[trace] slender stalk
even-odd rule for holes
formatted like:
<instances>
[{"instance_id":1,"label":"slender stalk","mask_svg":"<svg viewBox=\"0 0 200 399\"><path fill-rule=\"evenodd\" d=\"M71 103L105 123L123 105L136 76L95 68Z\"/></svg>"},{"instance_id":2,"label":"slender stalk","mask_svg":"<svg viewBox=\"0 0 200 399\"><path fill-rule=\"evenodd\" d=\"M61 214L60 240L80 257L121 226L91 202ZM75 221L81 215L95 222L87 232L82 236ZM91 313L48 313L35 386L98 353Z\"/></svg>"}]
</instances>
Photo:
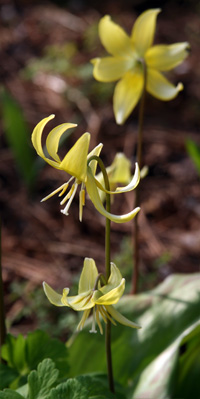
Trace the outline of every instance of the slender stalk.
<instances>
[{"instance_id":1,"label":"slender stalk","mask_svg":"<svg viewBox=\"0 0 200 399\"><path fill-rule=\"evenodd\" d=\"M138 135L137 156L137 160L140 170L142 167L142 153L143 135L144 113L145 106L146 90L147 76L145 63L143 63L144 73L144 81L143 90L140 102L138 128ZM139 266L140 261L139 252L139 234L138 215L134 218L133 231L133 247L134 251L133 255L134 259L134 266L132 278L132 289L131 293L136 294L138 288ZM138 185L135 190L135 202L134 207L138 207L140 203L140 185Z\"/></svg>"},{"instance_id":2,"label":"slender stalk","mask_svg":"<svg viewBox=\"0 0 200 399\"><path fill-rule=\"evenodd\" d=\"M111 324L110 320L107 319L105 338L106 353L107 361L108 380L109 384L110 391L114 393L115 392L114 387L113 371L112 364L111 341ZM105 234L105 268L106 282L108 281L110 274L110 221L107 217L106 219ZM105 186L106 190L110 191L110 186L108 176L104 165L102 159L97 156L92 156L88 161L88 165L91 160L96 160L98 163L100 167L103 174ZM110 194L106 193L106 209L110 214Z\"/></svg>"},{"instance_id":3,"label":"slender stalk","mask_svg":"<svg viewBox=\"0 0 200 399\"><path fill-rule=\"evenodd\" d=\"M4 343L5 343L6 333L5 316L4 305L3 286L2 272L1 253L1 219L0 222L0 362L1 360L1 348Z\"/></svg>"}]
</instances>

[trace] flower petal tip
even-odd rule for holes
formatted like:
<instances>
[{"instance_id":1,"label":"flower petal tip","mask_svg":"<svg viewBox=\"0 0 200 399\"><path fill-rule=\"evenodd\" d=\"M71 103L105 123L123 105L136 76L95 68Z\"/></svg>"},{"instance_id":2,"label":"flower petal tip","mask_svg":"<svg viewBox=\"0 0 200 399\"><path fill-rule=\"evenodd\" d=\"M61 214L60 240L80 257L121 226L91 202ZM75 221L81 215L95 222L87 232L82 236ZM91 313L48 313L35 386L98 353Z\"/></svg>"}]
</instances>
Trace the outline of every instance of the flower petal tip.
<instances>
[{"instance_id":1,"label":"flower petal tip","mask_svg":"<svg viewBox=\"0 0 200 399\"><path fill-rule=\"evenodd\" d=\"M116 123L119 125L123 125L125 121L125 120L123 112L121 112L117 111L119 112L115 115Z\"/></svg>"},{"instance_id":2,"label":"flower petal tip","mask_svg":"<svg viewBox=\"0 0 200 399\"><path fill-rule=\"evenodd\" d=\"M183 84L180 82L179 84L178 82L177 89L178 91L182 91L184 88Z\"/></svg>"}]
</instances>

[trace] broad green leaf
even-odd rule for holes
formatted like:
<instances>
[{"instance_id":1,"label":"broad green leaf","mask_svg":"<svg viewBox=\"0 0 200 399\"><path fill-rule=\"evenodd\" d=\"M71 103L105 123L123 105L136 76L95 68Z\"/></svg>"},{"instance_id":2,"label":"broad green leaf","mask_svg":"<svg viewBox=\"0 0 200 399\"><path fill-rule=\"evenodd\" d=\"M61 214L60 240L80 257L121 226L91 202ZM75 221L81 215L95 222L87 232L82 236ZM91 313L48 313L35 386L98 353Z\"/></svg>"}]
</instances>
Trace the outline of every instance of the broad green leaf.
<instances>
[{"instance_id":1,"label":"broad green leaf","mask_svg":"<svg viewBox=\"0 0 200 399\"><path fill-rule=\"evenodd\" d=\"M29 399L45 399L50 390L53 385L54 385L58 378L59 372L55 367L55 365L52 361L51 359L44 359L38 366L36 371L32 371L28 377L29 395L28 394Z\"/></svg>"},{"instance_id":2,"label":"broad green leaf","mask_svg":"<svg viewBox=\"0 0 200 399\"><path fill-rule=\"evenodd\" d=\"M102 375L96 376L98 375L84 375L69 379L68 381L59 385L53 389L47 399L80 399L126 399L120 392L119 394L120 389L118 386L116 394L111 393L108 386L107 376Z\"/></svg>"},{"instance_id":3,"label":"broad green leaf","mask_svg":"<svg viewBox=\"0 0 200 399\"><path fill-rule=\"evenodd\" d=\"M68 361L68 351L65 345L60 341L58 339L50 338L47 333L38 330L28 334L26 344L26 349L27 363L30 370L36 368L39 362L46 358L51 358L54 362L56 367L60 372L60 377L66 376L68 372L69 368Z\"/></svg>"},{"instance_id":4,"label":"broad green leaf","mask_svg":"<svg viewBox=\"0 0 200 399\"><path fill-rule=\"evenodd\" d=\"M24 399L24 397L20 395L20 394L12 390L8 389L5 390L0 392L0 399Z\"/></svg>"},{"instance_id":5,"label":"broad green leaf","mask_svg":"<svg viewBox=\"0 0 200 399\"><path fill-rule=\"evenodd\" d=\"M114 379L125 385L132 383L132 395L136 388L140 377L147 366L151 364L154 360L175 343L180 341L189 328L199 321L200 317L200 297L199 293L200 279L200 273L188 275L174 275L170 276L161 284L153 290L136 296L128 296L121 299L117 307L120 312L130 319L141 325L143 329L137 330L133 330L120 325L112 326L112 351L114 370ZM87 326L80 334L73 336L72 343L69 348L70 366L71 364L70 374L72 377L78 374L87 373L94 371L102 372L106 372L106 359L104 345L104 337L98 336L98 344L96 335L89 334ZM168 380L172 371L169 370Z\"/></svg>"},{"instance_id":6,"label":"broad green leaf","mask_svg":"<svg viewBox=\"0 0 200 399\"><path fill-rule=\"evenodd\" d=\"M193 161L194 164L199 174L200 174L200 148L193 140L189 139L187 139L186 142L186 148L188 153Z\"/></svg>"},{"instance_id":7,"label":"broad green leaf","mask_svg":"<svg viewBox=\"0 0 200 399\"><path fill-rule=\"evenodd\" d=\"M19 106L9 93L3 88L0 93L1 102L2 108L2 117L4 129L7 140L15 158L18 167L20 171L22 176L29 188L33 184L35 177L35 171L34 160L35 160L34 151L30 143L30 133L23 115L22 111Z\"/></svg>"},{"instance_id":8,"label":"broad green leaf","mask_svg":"<svg viewBox=\"0 0 200 399\"><path fill-rule=\"evenodd\" d=\"M184 375L188 377L189 387L184 381L184 385L187 390L180 393L180 389L179 372L184 372L184 366L182 369L178 370L175 366L179 357L179 351L182 344L181 341L185 339L194 329L198 328L198 333L200 330L200 325L197 327L196 322L195 325L185 331L165 350L152 362L147 367L141 374L139 382L133 395L129 397L133 399L148 396L149 399L160 398L158 399L175 398L179 398L189 399L192 397L198 397L200 394L200 388L197 382L197 373L190 369L193 364L193 360L187 363L186 367L189 366L188 372ZM200 370L200 366L199 355L198 358L198 374ZM200 339L197 346L199 347ZM188 394L185 393L188 391Z\"/></svg>"},{"instance_id":9,"label":"broad green leaf","mask_svg":"<svg viewBox=\"0 0 200 399\"><path fill-rule=\"evenodd\" d=\"M6 338L6 343L2 348L2 358L7 361L8 366L9 366L16 370L19 374L23 374L24 373L26 369L25 350L25 340L24 338L20 333L17 338L16 338L10 334L8 334Z\"/></svg>"},{"instance_id":10,"label":"broad green leaf","mask_svg":"<svg viewBox=\"0 0 200 399\"><path fill-rule=\"evenodd\" d=\"M9 386L10 383L18 377L18 372L14 370L15 369L9 367L5 364L0 364L0 388L1 390Z\"/></svg>"},{"instance_id":11,"label":"broad green leaf","mask_svg":"<svg viewBox=\"0 0 200 399\"><path fill-rule=\"evenodd\" d=\"M200 371L200 358L199 354L200 346L200 320L198 325L194 326L192 330L187 333L184 337L181 342L177 351L177 360L175 369L172 377L173 383L171 388L172 396L174 397L188 399L200 397L200 385L199 381Z\"/></svg>"},{"instance_id":12,"label":"broad green leaf","mask_svg":"<svg viewBox=\"0 0 200 399\"><path fill-rule=\"evenodd\" d=\"M53 389L47 399L58 399L56 398L63 399L88 399L88 395L86 387L82 386L80 382L76 380L78 379L73 378Z\"/></svg>"},{"instance_id":13,"label":"broad green leaf","mask_svg":"<svg viewBox=\"0 0 200 399\"><path fill-rule=\"evenodd\" d=\"M62 342L57 339L50 338L47 333L38 330L28 334L27 339L20 335L17 337L8 334L6 341L2 348L2 358L7 361L8 366L13 370L13 380L10 378L8 383L11 388L16 388L26 383L28 374L31 370L36 369L38 364L45 358L51 358L55 363L56 367L60 373L60 377L63 377L67 375L69 369L68 360L68 352L66 346ZM8 385L4 385L4 387L8 387Z\"/></svg>"}]
</instances>

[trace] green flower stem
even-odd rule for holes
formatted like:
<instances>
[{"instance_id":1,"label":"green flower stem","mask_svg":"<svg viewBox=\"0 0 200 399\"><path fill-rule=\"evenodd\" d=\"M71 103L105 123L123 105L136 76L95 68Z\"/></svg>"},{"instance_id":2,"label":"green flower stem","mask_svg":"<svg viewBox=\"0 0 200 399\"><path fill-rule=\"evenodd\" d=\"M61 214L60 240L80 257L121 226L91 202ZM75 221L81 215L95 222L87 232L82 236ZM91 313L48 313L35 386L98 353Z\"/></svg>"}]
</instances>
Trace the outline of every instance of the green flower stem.
<instances>
[{"instance_id":1,"label":"green flower stem","mask_svg":"<svg viewBox=\"0 0 200 399\"><path fill-rule=\"evenodd\" d=\"M114 393L115 392L114 388L114 384L112 364L111 341L111 324L110 320L107 319L105 339L106 351L107 361L108 379L110 391ZM110 221L107 217L106 219L105 234L105 267L106 281L108 281L110 274ZM105 186L106 190L110 191L110 186L108 177L107 172L102 160L97 156L94 155L89 158L88 163L93 160L97 161L100 167L103 174ZM106 193L106 209L110 214L110 194Z\"/></svg>"},{"instance_id":2,"label":"green flower stem","mask_svg":"<svg viewBox=\"0 0 200 399\"><path fill-rule=\"evenodd\" d=\"M1 219L0 222L0 349L5 342L6 334L5 315L4 306L3 287L2 271L1 254ZM1 351L0 353L0 362L1 360Z\"/></svg>"},{"instance_id":3,"label":"green flower stem","mask_svg":"<svg viewBox=\"0 0 200 399\"><path fill-rule=\"evenodd\" d=\"M142 155L143 133L144 116L145 102L146 94L147 72L145 64L146 63L143 63L144 73L144 81L143 90L140 103L139 114L139 121L138 134L137 157L136 161L137 160L140 170L141 170L142 166ZM134 254L133 252L134 260L134 266L132 278L132 289L131 293L136 294L138 288L139 266L140 261L139 252L139 234L138 215L134 218L133 231L133 246ZM135 190L135 202L134 207L138 207L140 203L140 186L138 185Z\"/></svg>"}]
</instances>

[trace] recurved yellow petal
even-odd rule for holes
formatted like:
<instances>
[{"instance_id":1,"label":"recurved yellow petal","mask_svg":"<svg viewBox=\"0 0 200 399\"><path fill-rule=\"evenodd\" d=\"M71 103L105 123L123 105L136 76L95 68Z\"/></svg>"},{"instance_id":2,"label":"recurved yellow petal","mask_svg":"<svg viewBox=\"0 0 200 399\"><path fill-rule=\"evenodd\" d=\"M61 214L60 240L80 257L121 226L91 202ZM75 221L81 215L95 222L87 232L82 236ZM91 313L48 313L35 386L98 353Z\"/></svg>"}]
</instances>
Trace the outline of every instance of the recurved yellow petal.
<instances>
[{"instance_id":1,"label":"recurved yellow petal","mask_svg":"<svg viewBox=\"0 0 200 399\"><path fill-rule=\"evenodd\" d=\"M129 58L115 57L105 57L103 58L97 58L92 60L91 62L92 62L94 66L93 73L94 78L99 81L104 82L113 82L119 79L130 69L134 62L133 59Z\"/></svg>"},{"instance_id":2,"label":"recurved yellow petal","mask_svg":"<svg viewBox=\"0 0 200 399\"><path fill-rule=\"evenodd\" d=\"M179 91L183 90L183 86L181 82L177 84L179 85L175 86L170 82L159 72L153 69L148 68L147 73L147 91L152 95L157 98L161 100L170 100L176 97L179 92Z\"/></svg>"},{"instance_id":3,"label":"recurved yellow petal","mask_svg":"<svg viewBox=\"0 0 200 399\"><path fill-rule=\"evenodd\" d=\"M46 295L48 299L53 305L58 306L66 306L62 301L62 295L59 294L55 291L45 282L43 282L43 288Z\"/></svg>"},{"instance_id":4,"label":"recurved yellow petal","mask_svg":"<svg viewBox=\"0 0 200 399\"><path fill-rule=\"evenodd\" d=\"M102 148L103 146L103 144L101 143L95 147L88 155L87 157L87 161L91 158L89 157L95 156L93 155L99 156ZM92 171L92 172L94 176L96 172L97 164L98 164L96 160L92 160L89 164L90 167Z\"/></svg>"},{"instance_id":5,"label":"recurved yellow petal","mask_svg":"<svg viewBox=\"0 0 200 399\"><path fill-rule=\"evenodd\" d=\"M101 201L96 184L96 182L92 173L88 165L88 176L86 184L86 188L89 196L95 207L98 211L100 213L104 216L113 221L117 223L123 223L129 221L134 218L139 211L140 210L139 206L132 211L126 214L122 215L115 215L110 213L106 211Z\"/></svg>"},{"instance_id":6,"label":"recurved yellow petal","mask_svg":"<svg viewBox=\"0 0 200 399\"><path fill-rule=\"evenodd\" d=\"M185 42L181 43L178 43L170 45L156 45L148 49L145 55L145 59L148 67L159 70L160 71L167 71L172 69L179 65L187 56L188 55L189 43Z\"/></svg>"},{"instance_id":7,"label":"recurved yellow petal","mask_svg":"<svg viewBox=\"0 0 200 399\"><path fill-rule=\"evenodd\" d=\"M60 169L60 166L58 162L56 161L54 161L46 157L43 151L42 144L42 135L44 128L49 121L55 117L53 114L46 118L45 118L38 123L34 129L31 137L32 143L38 155L42 158L49 164L55 168Z\"/></svg>"},{"instance_id":8,"label":"recurved yellow petal","mask_svg":"<svg viewBox=\"0 0 200 399\"><path fill-rule=\"evenodd\" d=\"M125 317L119 312L111 305L112 306L106 306L106 308L109 313L115 320L123 325L133 328L137 328L138 329L142 327L138 325L139 324L133 322L129 320Z\"/></svg>"},{"instance_id":9,"label":"recurved yellow petal","mask_svg":"<svg viewBox=\"0 0 200 399\"><path fill-rule=\"evenodd\" d=\"M133 27L131 36L134 46L135 49L140 56L144 56L144 55L148 48L152 45L154 38L156 25L156 21L158 13L162 10L158 9L151 9L142 13L137 19Z\"/></svg>"},{"instance_id":10,"label":"recurved yellow petal","mask_svg":"<svg viewBox=\"0 0 200 399\"><path fill-rule=\"evenodd\" d=\"M117 287L121 284L122 278L121 272L120 271L118 267L112 262L111 263L111 272L108 281L107 285L102 288L102 292L105 293L109 291L109 289L113 289ZM106 287L109 286L110 288L104 291L104 287Z\"/></svg>"},{"instance_id":11,"label":"recurved yellow petal","mask_svg":"<svg viewBox=\"0 0 200 399\"><path fill-rule=\"evenodd\" d=\"M129 184L124 187L118 187L113 191L109 191L106 189L105 189L104 185L101 184L101 179L100 179L98 177L98 181L95 177L96 184L99 189L109 194L115 194L127 192L131 191L135 188L136 188L139 183L140 179L140 172L139 168L138 163L135 163L135 172ZM101 178L101 175L100 177ZM112 183L112 180L111 181Z\"/></svg>"},{"instance_id":12,"label":"recurved yellow petal","mask_svg":"<svg viewBox=\"0 0 200 399\"><path fill-rule=\"evenodd\" d=\"M87 179L87 158L90 140L90 134L88 133L84 133L76 142L72 148L71 148L62 161L60 165L60 168L75 177L80 181L85 182Z\"/></svg>"},{"instance_id":13,"label":"recurved yellow petal","mask_svg":"<svg viewBox=\"0 0 200 399\"><path fill-rule=\"evenodd\" d=\"M109 15L107 15L102 18L101 19L99 25L99 33L100 39L103 45L108 52L109 53L114 56L123 56L121 57L128 56L128 58L132 52L133 54L133 46L130 38L120 26L112 21Z\"/></svg>"},{"instance_id":14,"label":"recurved yellow petal","mask_svg":"<svg viewBox=\"0 0 200 399\"><path fill-rule=\"evenodd\" d=\"M62 135L65 131L69 129L77 126L77 124L68 123L64 123L64 124L59 125L52 130L50 132L47 137L46 142L46 144L47 150L49 154L55 161L60 162L62 162L61 161L57 153L59 145L59 142Z\"/></svg>"},{"instance_id":15,"label":"recurved yellow petal","mask_svg":"<svg viewBox=\"0 0 200 399\"><path fill-rule=\"evenodd\" d=\"M115 88L113 100L114 111L116 122L119 124L123 124L131 113L137 104L142 93L144 81L144 77L142 71L136 70L138 71L128 71L124 76L117 84Z\"/></svg>"},{"instance_id":16,"label":"recurved yellow petal","mask_svg":"<svg viewBox=\"0 0 200 399\"><path fill-rule=\"evenodd\" d=\"M83 267L79 282L78 293L79 294L89 291L94 289L95 283L98 275L98 271L94 260L91 258L85 258Z\"/></svg>"},{"instance_id":17,"label":"recurved yellow petal","mask_svg":"<svg viewBox=\"0 0 200 399\"><path fill-rule=\"evenodd\" d=\"M135 164L135 172L129 184L124 187L117 187L115 191L115 193L122 193L126 192L131 191L135 188L136 188L139 183L140 179L140 172L139 167L137 161Z\"/></svg>"}]
</instances>

